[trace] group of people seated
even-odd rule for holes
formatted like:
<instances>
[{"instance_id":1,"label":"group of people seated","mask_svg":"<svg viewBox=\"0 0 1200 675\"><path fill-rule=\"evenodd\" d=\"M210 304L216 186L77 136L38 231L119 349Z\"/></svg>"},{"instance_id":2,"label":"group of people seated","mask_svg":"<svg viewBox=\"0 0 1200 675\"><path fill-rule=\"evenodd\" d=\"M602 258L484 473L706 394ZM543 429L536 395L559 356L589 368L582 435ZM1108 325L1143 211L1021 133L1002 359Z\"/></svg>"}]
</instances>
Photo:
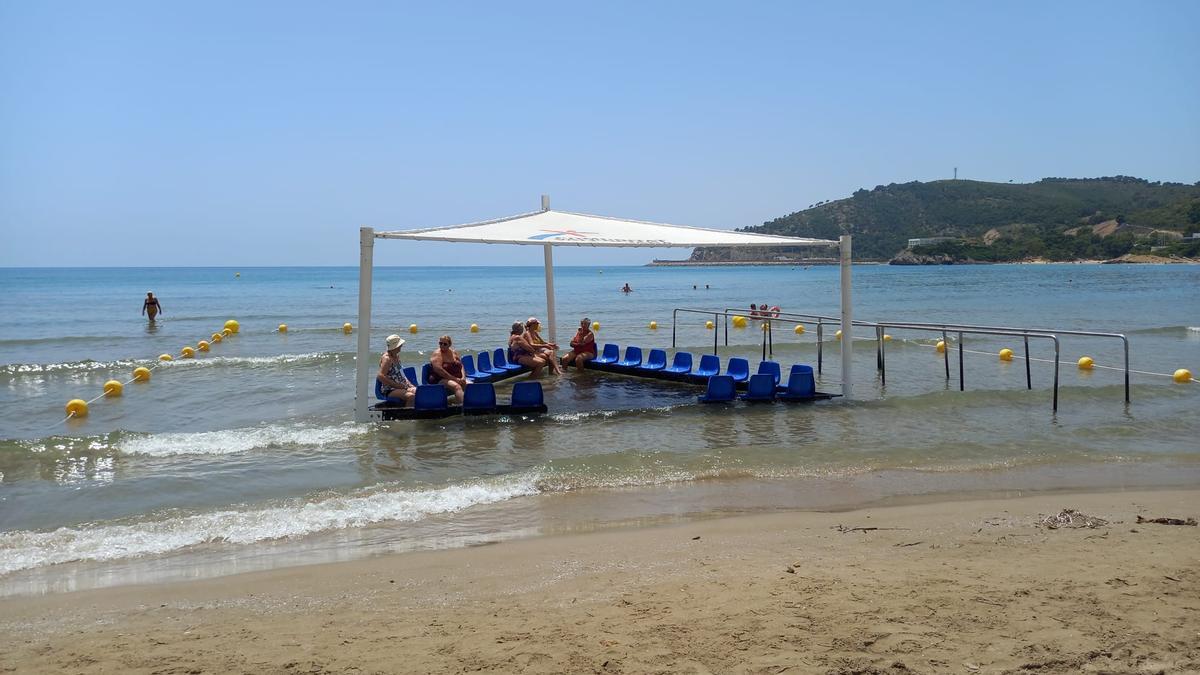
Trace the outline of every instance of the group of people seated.
<instances>
[{"instance_id":1,"label":"group of people seated","mask_svg":"<svg viewBox=\"0 0 1200 675\"><path fill-rule=\"evenodd\" d=\"M548 342L540 336L540 322L536 317L531 317L523 323L519 321L512 324L508 342L507 361L530 368L532 377L540 377L545 368L556 374L562 374L565 368L574 365L582 370L585 363L596 356L597 350L590 319L584 317L570 343L571 350L559 358L557 344ZM406 341L394 333L386 338L386 350L382 357L377 378L382 393L388 400L401 401L406 405L411 405L415 397L417 383L408 382L400 362L400 352ZM471 380L466 377L461 357L452 347L452 339L447 334L438 338L438 348L430 355L430 384L442 384L457 404L462 405L465 387Z\"/></svg>"}]
</instances>

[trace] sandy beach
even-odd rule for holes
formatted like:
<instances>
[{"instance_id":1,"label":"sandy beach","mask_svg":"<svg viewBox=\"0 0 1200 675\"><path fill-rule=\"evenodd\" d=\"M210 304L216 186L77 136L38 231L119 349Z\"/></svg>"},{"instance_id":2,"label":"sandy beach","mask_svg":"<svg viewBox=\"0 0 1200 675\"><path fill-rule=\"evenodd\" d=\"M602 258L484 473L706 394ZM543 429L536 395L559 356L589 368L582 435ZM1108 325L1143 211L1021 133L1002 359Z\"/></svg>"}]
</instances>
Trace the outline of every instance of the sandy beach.
<instances>
[{"instance_id":1,"label":"sandy beach","mask_svg":"<svg viewBox=\"0 0 1200 675\"><path fill-rule=\"evenodd\" d=\"M465 549L405 554L168 585L132 586L0 601L0 672L263 673L286 672L821 672L848 673L961 672L1196 672L1200 667L1200 528L1136 522L1138 518L1197 516L1200 490L1046 495L891 506L834 513L776 513L517 541ZM1041 520L1066 508L1109 521L1096 527L1047 527Z\"/></svg>"}]
</instances>

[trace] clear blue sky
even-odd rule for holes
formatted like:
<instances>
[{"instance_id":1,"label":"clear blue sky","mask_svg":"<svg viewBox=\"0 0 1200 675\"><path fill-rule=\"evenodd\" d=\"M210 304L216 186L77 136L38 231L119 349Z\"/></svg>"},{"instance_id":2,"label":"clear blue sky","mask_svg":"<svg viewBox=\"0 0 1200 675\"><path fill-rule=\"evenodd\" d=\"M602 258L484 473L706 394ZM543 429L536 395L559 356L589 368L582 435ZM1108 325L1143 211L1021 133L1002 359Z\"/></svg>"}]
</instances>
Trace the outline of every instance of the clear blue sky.
<instances>
[{"instance_id":1,"label":"clear blue sky","mask_svg":"<svg viewBox=\"0 0 1200 675\"><path fill-rule=\"evenodd\" d=\"M1135 175L1153 180L1200 181L1200 2L1055 2L605 3L26 2L0 0L0 265L357 265L357 227L393 229L445 225L535 210L542 192L560 209L721 228L756 224L876 184L949 177L1025 181L1047 176ZM538 248L388 242L378 249L377 262L541 264ZM642 263L661 250L559 250L559 264Z\"/></svg>"}]
</instances>

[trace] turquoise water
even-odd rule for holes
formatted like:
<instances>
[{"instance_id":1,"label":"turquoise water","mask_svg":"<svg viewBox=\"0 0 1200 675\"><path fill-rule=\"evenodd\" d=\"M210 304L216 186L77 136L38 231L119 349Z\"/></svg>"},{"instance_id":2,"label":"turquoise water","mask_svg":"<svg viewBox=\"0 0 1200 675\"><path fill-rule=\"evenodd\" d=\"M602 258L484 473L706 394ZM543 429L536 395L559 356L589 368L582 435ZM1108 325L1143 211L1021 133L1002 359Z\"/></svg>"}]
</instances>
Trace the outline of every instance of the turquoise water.
<instances>
[{"instance_id":1,"label":"turquoise water","mask_svg":"<svg viewBox=\"0 0 1200 675\"><path fill-rule=\"evenodd\" d=\"M0 592L29 592L195 574L228 572L401 549L446 546L652 517L674 517L727 509L844 505L881 497L973 490L1195 484L1200 477L1196 410L1200 385L1176 385L1164 376L1134 374L1131 406L1124 405L1120 372L1101 369L1082 374L1073 364L1084 353L1103 365L1120 366L1119 342L1064 336L1060 410L1050 412L1051 365L1033 361L1034 391L1025 391L1024 363L997 360L1000 347L1024 348L1010 339L965 337L965 392L959 392L956 351L948 383L931 335L897 331L887 347L887 387L878 378L873 332L856 332L856 401L813 405L710 408L696 405L696 389L591 372L544 380L551 414L539 419L483 419L357 424L352 421L355 335L343 335L341 324L356 321L357 270L352 268L0 269L0 573ZM1157 373L1200 367L1200 266L1049 266L855 267L856 319L943 321L1122 332L1130 335L1132 368ZM585 315L602 324L598 341L670 348L673 307L719 309L763 302L797 312L838 314L837 268L561 268L556 273L560 338ZM389 332L405 334L405 364L419 364L444 332L463 353L502 345L511 320L546 316L541 268L377 268L372 364ZM126 385L124 397L94 401L86 418L63 421L66 400L96 398L107 379L129 380L132 369L208 337L232 317L242 331L195 358L156 366L150 383ZM774 333L774 359L788 365L817 359L814 325L801 336L782 325ZM718 330L721 356L761 357L760 331ZM677 346L698 353L713 349L703 315L679 315ZM821 389L838 391L838 343L827 333ZM146 290L159 296L166 313L152 326L138 315ZM1034 344L1032 357L1049 359L1049 344Z\"/></svg>"}]
</instances>

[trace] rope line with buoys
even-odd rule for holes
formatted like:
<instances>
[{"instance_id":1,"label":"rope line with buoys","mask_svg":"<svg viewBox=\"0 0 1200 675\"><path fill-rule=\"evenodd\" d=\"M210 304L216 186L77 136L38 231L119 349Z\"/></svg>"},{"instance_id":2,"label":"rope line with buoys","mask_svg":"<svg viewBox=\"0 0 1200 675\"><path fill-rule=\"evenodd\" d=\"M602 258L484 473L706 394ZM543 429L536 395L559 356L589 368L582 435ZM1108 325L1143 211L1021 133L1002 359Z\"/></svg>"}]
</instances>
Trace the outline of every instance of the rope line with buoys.
<instances>
[{"instance_id":1,"label":"rope line with buoys","mask_svg":"<svg viewBox=\"0 0 1200 675\"><path fill-rule=\"evenodd\" d=\"M1132 369L1129 369L1128 373L1171 378L1177 383L1200 383L1187 368L1181 368L1172 373L1162 373ZM1088 371L1094 369L1103 369L1121 372L1125 372L1125 368L1098 364L1090 356L1081 356L1077 363L1080 370ZM1053 364L1054 360L1016 354L1009 348L1000 349L999 358L1003 361L1011 361L1015 359L1026 359L1032 362L1037 362ZM924 347L936 349L940 355L946 348L945 342L940 341L935 345L930 345L914 340L902 340ZM967 353L992 356L992 352L963 348L962 352Z\"/></svg>"},{"instance_id":2,"label":"rope line with buoys","mask_svg":"<svg viewBox=\"0 0 1200 675\"><path fill-rule=\"evenodd\" d=\"M79 399L72 399L64 406L67 414L62 420L49 428L60 425L74 418L82 418L88 415L90 405L105 397L114 398L123 396L125 386L134 383L147 383L151 380L152 372L163 364L175 360L171 354L163 353L149 366L136 366L132 372L132 378L125 382L115 379L107 380L103 386L103 392L98 396L89 400ZM201 340L197 342L197 347L185 346L179 351L182 358L194 358L197 350L201 352L209 352L212 345L219 344L225 339L239 332L240 324L232 319L225 322L222 331L211 335L211 341Z\"/></svg>"}]
</instances>

